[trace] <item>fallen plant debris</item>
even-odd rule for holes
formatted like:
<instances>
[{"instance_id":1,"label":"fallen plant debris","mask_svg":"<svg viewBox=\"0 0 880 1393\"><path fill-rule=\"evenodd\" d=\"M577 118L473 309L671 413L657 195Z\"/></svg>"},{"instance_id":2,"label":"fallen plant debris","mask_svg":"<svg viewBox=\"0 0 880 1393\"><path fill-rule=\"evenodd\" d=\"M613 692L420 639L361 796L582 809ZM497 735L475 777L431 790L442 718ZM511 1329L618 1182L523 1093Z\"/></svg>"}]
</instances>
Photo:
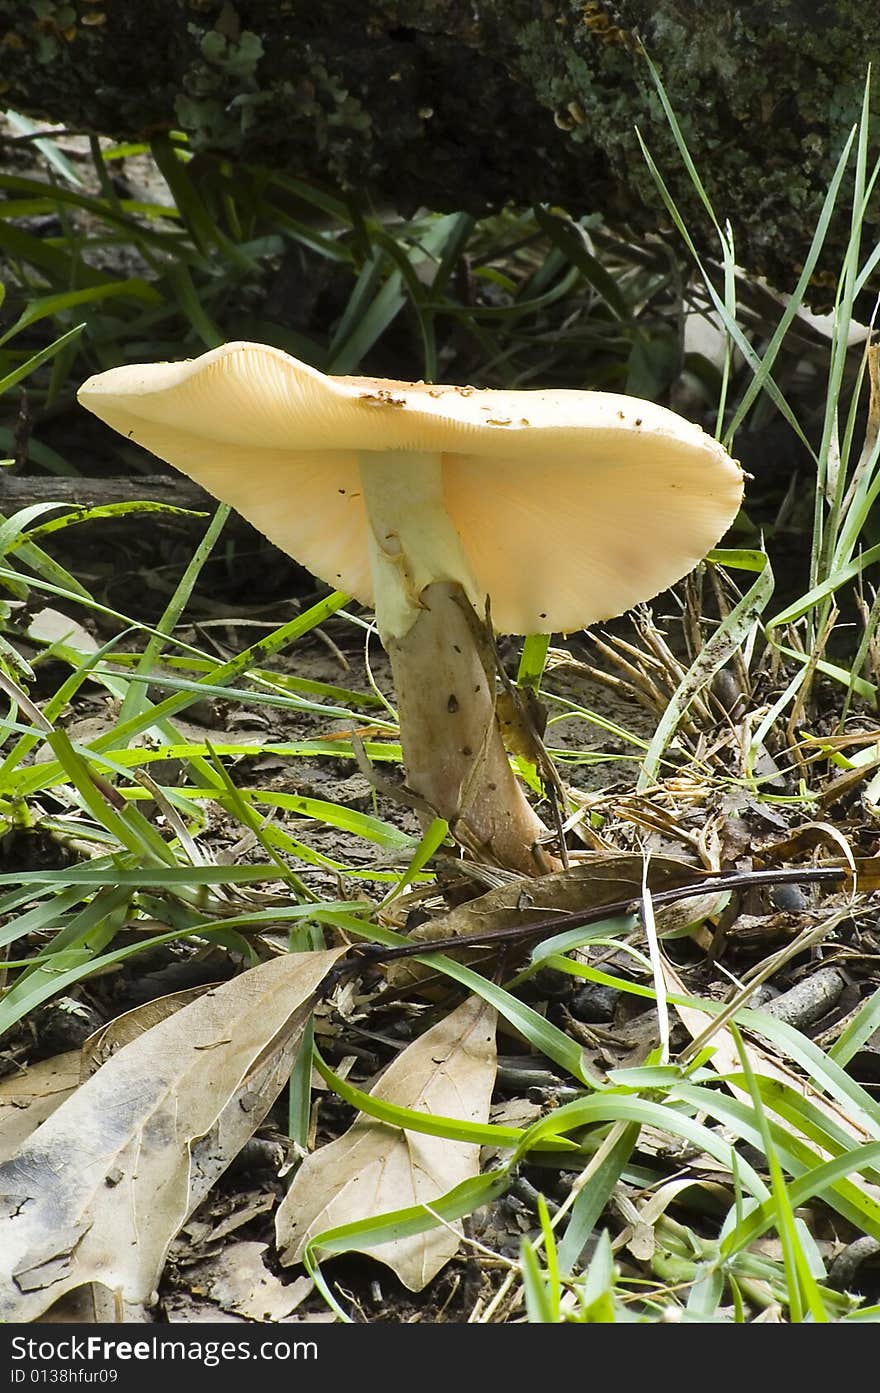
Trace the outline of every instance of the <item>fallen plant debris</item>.
<instances>
[{"instance_id":1,"label":"fallen plant debris","mask_svg":"<svg viewBox=\"0 0 880 1393\"><path fill-rule=\"evenodd\" d=\"M276 1236L281 1262L288 1265L301 1261L307 1249L320 1258L322 1232L373 1219L384 1212L429 1204L480 1172L479 1145L410 1132L361 1114L341 1138L313 1152L301 1165L276 1216ZM372 1097L403 1108L452 1117L463 1123L487 1123L495 1078L495 1012L483 1000L473 995L400 1053L371 1091ZM365 1250L393 1269L407 1288L418 1292L442 1269L459 1248L460 1226L439 1225L423 1233L385 1242L376 1248L367 1235L349 1240L349 1248Z\"/></svg>"},{"instance_id":2,"label":"fallen plant debris","mask_svg":"<svg viewBox=\"0 0 880 1393\"><path fill-rule=\"evenodd\" d=\"M216 1181L268 1111L289 1074L292 1059L308 1023L317 987L342 949L277 958L198 998L119 1049L0 1166L3 1241L0 1245L0 1316L6 1320L35 1320L68 1291L94 1282L116 1291L129 1309L149 1305L171 1242L186 1217Z\"/></svg>"},{"instance_id":3,"label":"fallen plant debris","mask_svg":"<svg viewBox=\"0 0 880 1393\"><path fill-rule=\"evenodd\" d=\"M615 900L603 898L609 884L601 875L595 879L590 865L583 865L577 870L541 878L537 894L541 904L536 906L531 893L521 888L492 893L413 932L418 942L388 947L370 944L357 950L363 960L385 963L433 952L475 947L497 947L535 937L567 932L613 917L638 914L640 899L634 894ZM656 908L703 896L707 898L706 913L715 912L717 897L736 890L814 883L850 885L854 893L876 893L880 888L880 857L810 867L740 872L702 871L683 862L673 863L664 858L651 858L650 866L663 871L670 865L676 867L674 875L683 876L681 884L652 892L651 898ZM571 899L572 881L575 888L585 888L592 903L588 909L560 909L547 916L548 903L555 899L554 890L561 890L563 901ZM511 909L531 922L495 927L467 928L478 918L510 916ZM634 857L620 852L621 875L610 883L618 888L627 880L622 867L632 868ZM339 972L352 970L349 963L339 964ZM602 858L612 868L617 858ZM698 910L692 917L691 924L701 916Z\"/></svg>"}]
</instances>

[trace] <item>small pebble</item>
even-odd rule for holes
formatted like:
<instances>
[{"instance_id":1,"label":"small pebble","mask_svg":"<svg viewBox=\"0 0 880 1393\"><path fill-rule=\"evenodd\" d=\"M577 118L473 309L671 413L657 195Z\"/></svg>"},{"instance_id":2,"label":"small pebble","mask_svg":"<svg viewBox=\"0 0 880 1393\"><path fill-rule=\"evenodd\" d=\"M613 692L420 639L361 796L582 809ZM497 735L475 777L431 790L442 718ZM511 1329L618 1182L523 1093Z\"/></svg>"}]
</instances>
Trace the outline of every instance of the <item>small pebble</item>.
<instances>
[{"instance_id":1,"label":"small pebble","mask_svg":"<svg viewBox=\"0 0 880 1393\"><path fill-rule=\"evenodd\" d=\"M803 913L810 907L808 897L800 886L796 884L782 884L773 888L770 893L770 901L777 910L790 913Z\"/></svg>"},{"instance_id":2,"label":"small pebble","mask_svg":"<svg viewBox=\"0 0 880 1393\"><path fill-rule=\"evenodd\" d=\"M534 975L531 980L532 989L541 997L553 1000L565 998L570 988L570 980L565 974L553 969L541 968Z\"/></svg>"},{"instance_id":3,"label":"small pebble","mask_svg":"<svg viewBox=\"0 0 880 1393\"><path fill-rule=\"evenodd\" d=\"M728 669L723 669L716 673L712 681L712 689L714 694L728 712L732 712L743 702L743 696L739 686L733 674Z\"/></svg>"},{"instance_id":4,"label":"small pebble","mask_svg":"<svg viewBox=\"0 0 880 1393\"><path fill-rule=\"evenodd\" d=\"M579 1021L599 1023L612 1021L617 1003L620 998L620 992L615 988L596 983L588 983L574 994L569 1004L570 1013Z\"/></svg>"},{"instance_id":5,"label":"small pebble","mask_svg":"<svg viewBox=\"0 0 880 1393\"><path fill-rule=\"evenodd\" d=\"M212 698L202 698L188 705L186 712L186 716L195 723L215 730L219 725L217 702Z\"/></svg>"},{"instance_id":6,"label":"small pebble","mask_svg":"<svg viewBox=\"0 0 880 1393\"><path fill-rule=\"evenodd\" d=\"M780 991L768 983L762 983L755 990L749 998L747 1004L750 1009L759 1009L766 1006L771 1001L777 999L780 995Z\"/></svg>"},{"instance_id":7,"label":"small pebble","mask_svg":"<svg viewBox=\"0 0 880 1393\"><path fill-rule=\"evenodd\" d=\"M859 1270L864 1263L873 1269L872 1289L876 1290L878 1261L880 1254L880 1241L870 1236L862 1236L846 1246L834 1259L828 1269L828 1284L836 1291L862 1291L859 1280Z\"/></svg>"}]
</instances>

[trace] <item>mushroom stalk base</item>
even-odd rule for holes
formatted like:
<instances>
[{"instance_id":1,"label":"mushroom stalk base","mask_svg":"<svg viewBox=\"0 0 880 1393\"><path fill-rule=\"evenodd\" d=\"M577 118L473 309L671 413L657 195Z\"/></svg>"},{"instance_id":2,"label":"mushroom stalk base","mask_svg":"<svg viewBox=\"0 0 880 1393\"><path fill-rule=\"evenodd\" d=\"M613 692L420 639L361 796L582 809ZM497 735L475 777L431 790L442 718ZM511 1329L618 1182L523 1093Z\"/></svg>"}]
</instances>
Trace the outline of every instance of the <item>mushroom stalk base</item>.
<instances>
[{"instance_id":1,"label":"mushroom stalk base","mask_svg":"<svg viewBox=\"0 0 880 1393\"><path fill-rule=\"evenodd\" d=\"M538 843L548 830L527 801L511 769L495 713L495 677L491 646L486 642L484 626L470 604L461 585L454 582L434 582L422 590L418 617L403 637L385 638L396 690L408 786L448 823L455 838L474 854L497 865L531 875L543 874L559 865Z\"/></svg>"}]
</instances>

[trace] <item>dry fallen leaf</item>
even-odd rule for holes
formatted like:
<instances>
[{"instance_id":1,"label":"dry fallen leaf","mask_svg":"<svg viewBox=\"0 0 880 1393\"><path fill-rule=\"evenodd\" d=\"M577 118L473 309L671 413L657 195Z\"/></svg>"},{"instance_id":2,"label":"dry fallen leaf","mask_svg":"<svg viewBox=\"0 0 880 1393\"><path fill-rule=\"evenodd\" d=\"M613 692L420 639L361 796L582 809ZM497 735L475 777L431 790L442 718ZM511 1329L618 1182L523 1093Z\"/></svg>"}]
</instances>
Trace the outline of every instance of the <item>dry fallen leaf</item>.
<instances>
[{"instance_id":1,"label":"dry fallen leaf","mask_svg":"<svg viewBox=\"0 0 880 1393\"><path fill-rule=\"evenodd\" d=\"M207 993L119 1050L0 1167L0 1320L33 1321L66 1291L99 1281L129 1303L149 1303L175 1233L264 1117L283 1084L321 983L344 949L276 957Z\"/></svg>"},{"instance_id":2,"label":"dry fallen leaf","mask_svg":"<svg viewBox=\"0 0 880 1393\"><path fill-rule=\"evenodd\" d=\"M143 1003L115 1017L95 1031L83 1042L80 1054L80 1080L84 1082L118 1050L205 994L206 987L200 986L165 995Z\"/></svg>"},{"instance_id":3,"label":"dry fallen leaf","mask_svg":"<svg viewBox=\"0 0 880 1393\"><path fill-rule=\"evenodd\" d=\"M29 637L50 644L58 644L82 655L91 655L97 652L98 645L93 636L80 624L66 615L51 608L45 608L32 616L28 628Z\"/></svg>"},{"instance_id":4,"label":"dry fallen leaf","mask_svg":"<svg viewBox=\"0 0 880 1393\"><path fill-rule=\"evenodd\" d=\"M186 1278L190 1291L197 1297L207 1297L223 1310L257 1321L274 1322L286 1320L315 1288L310 1278L302 1277L286 1285L266 1267L263 1257L268 1248L268 1244L251 1241L237 1241L227 1245L218 1253L188 1268Z\"/></svg>"},{"instance_id":5,"label":"dry fallen leaf","mask_svg":"<svg viewBox=\"0 0 880 1393\"><path fill-rule=\"evenodd\" d=\"M73 1050L30 1065L26 1069L0 1080L0 1161L14 1154L29 1136L74 1092L80 1081L80 1051Z\"/></svg>"},{"instance_id":6,"label":"dry fallen leaf","mask_svg":"<svg viewBox=\"0 0 880 1393\"><path fill-rule=\"evenodd\" d=\"M413 929L408 936L412 941L425 941L428 952L431 940L504 929L520 928L549 918L588 911L641 898L645 859L639 854L620 852L601 852L565 871L552 873L536 879L520 879L493 890ZM657 909L656 918L659 931L672 931L720 911L728 897L709 888L705 895ZM652 855L648 868L649 888L654 894L696 882L703 868L678 859ZM400 989L423 980L432 970L410 959L389 963L385 970L388 983ZM467 950L466 962L497 958L498 944L486 948L472 947Z\"/></svg>"},{"instance_id":7,"label":"dry fallen leaf","mask_svg":"<svg viewBox=\"0 0 880 1393\"><path fill-rule=\"evenodd\" d=\"M308 1240L324 1230L434 1200L479 1171L479 1146L400 1129L361 1114L345 1135L310 1155L297 1173L276 1217L276 1240L283 1264L299 1262ZM486 1123L496 1074L495 1011L479 998L474 996L405 1049L384 1073L370 1095L407 1108L473 1122ZM430 1231L371 1247L367 1242L355 1247L391 1267L409 1290L420 1291L458 1250L458 1229L439 1225Z\"/></svg>"}]
</instances>

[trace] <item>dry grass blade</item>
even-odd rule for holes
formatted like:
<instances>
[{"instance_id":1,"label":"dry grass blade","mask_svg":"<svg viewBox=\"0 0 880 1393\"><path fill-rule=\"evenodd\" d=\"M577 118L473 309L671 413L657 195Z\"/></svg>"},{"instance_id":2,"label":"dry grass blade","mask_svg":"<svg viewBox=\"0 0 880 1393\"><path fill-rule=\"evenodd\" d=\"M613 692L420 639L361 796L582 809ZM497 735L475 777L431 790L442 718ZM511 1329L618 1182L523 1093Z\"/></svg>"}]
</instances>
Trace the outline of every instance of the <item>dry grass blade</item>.
<instances>
[{"instance_id":1,"label":"dry grass blade","mask_svg":"<svg viewBox=\"0 0 880 1393\"><path fill-rule=\"evenodd\" d=\"M264 1117L282 1085L294 1051L311 1012L316 991L343 949L276 958L207 993L119 1050L0 1167L0 1319L26 1321L37 1319L64 1293L94 1281L118 1292L127 1304L147 1303L158 1281L169 1244L186 1217Z\"/></svg>"},{"instance_id":2,"label":"dry grass blade","mask_svg":"<svg viewBox=\"0 0 880 1393\"><path fill-rule=\"evenodd\" d=\"M399 1129L361 1114L345 1135L314 1153L302 1165L278 1213L275 1232L283 1263L299 1261L309 1240L320 1232L409 1206L429 1203L479 1172L479 1146ZM465 1121L486 1123L496 1071L495 1012L475 995L407 1048L384 1073L371 1095L409 1109L455 1117ZM409 1290L420 1291L457 1251L460 1237L452 1226L438 1227L425 1233L397 1239L372 1248L368 1242L354 1246L390 1266Z\"/></svg>"}]
</instances>

